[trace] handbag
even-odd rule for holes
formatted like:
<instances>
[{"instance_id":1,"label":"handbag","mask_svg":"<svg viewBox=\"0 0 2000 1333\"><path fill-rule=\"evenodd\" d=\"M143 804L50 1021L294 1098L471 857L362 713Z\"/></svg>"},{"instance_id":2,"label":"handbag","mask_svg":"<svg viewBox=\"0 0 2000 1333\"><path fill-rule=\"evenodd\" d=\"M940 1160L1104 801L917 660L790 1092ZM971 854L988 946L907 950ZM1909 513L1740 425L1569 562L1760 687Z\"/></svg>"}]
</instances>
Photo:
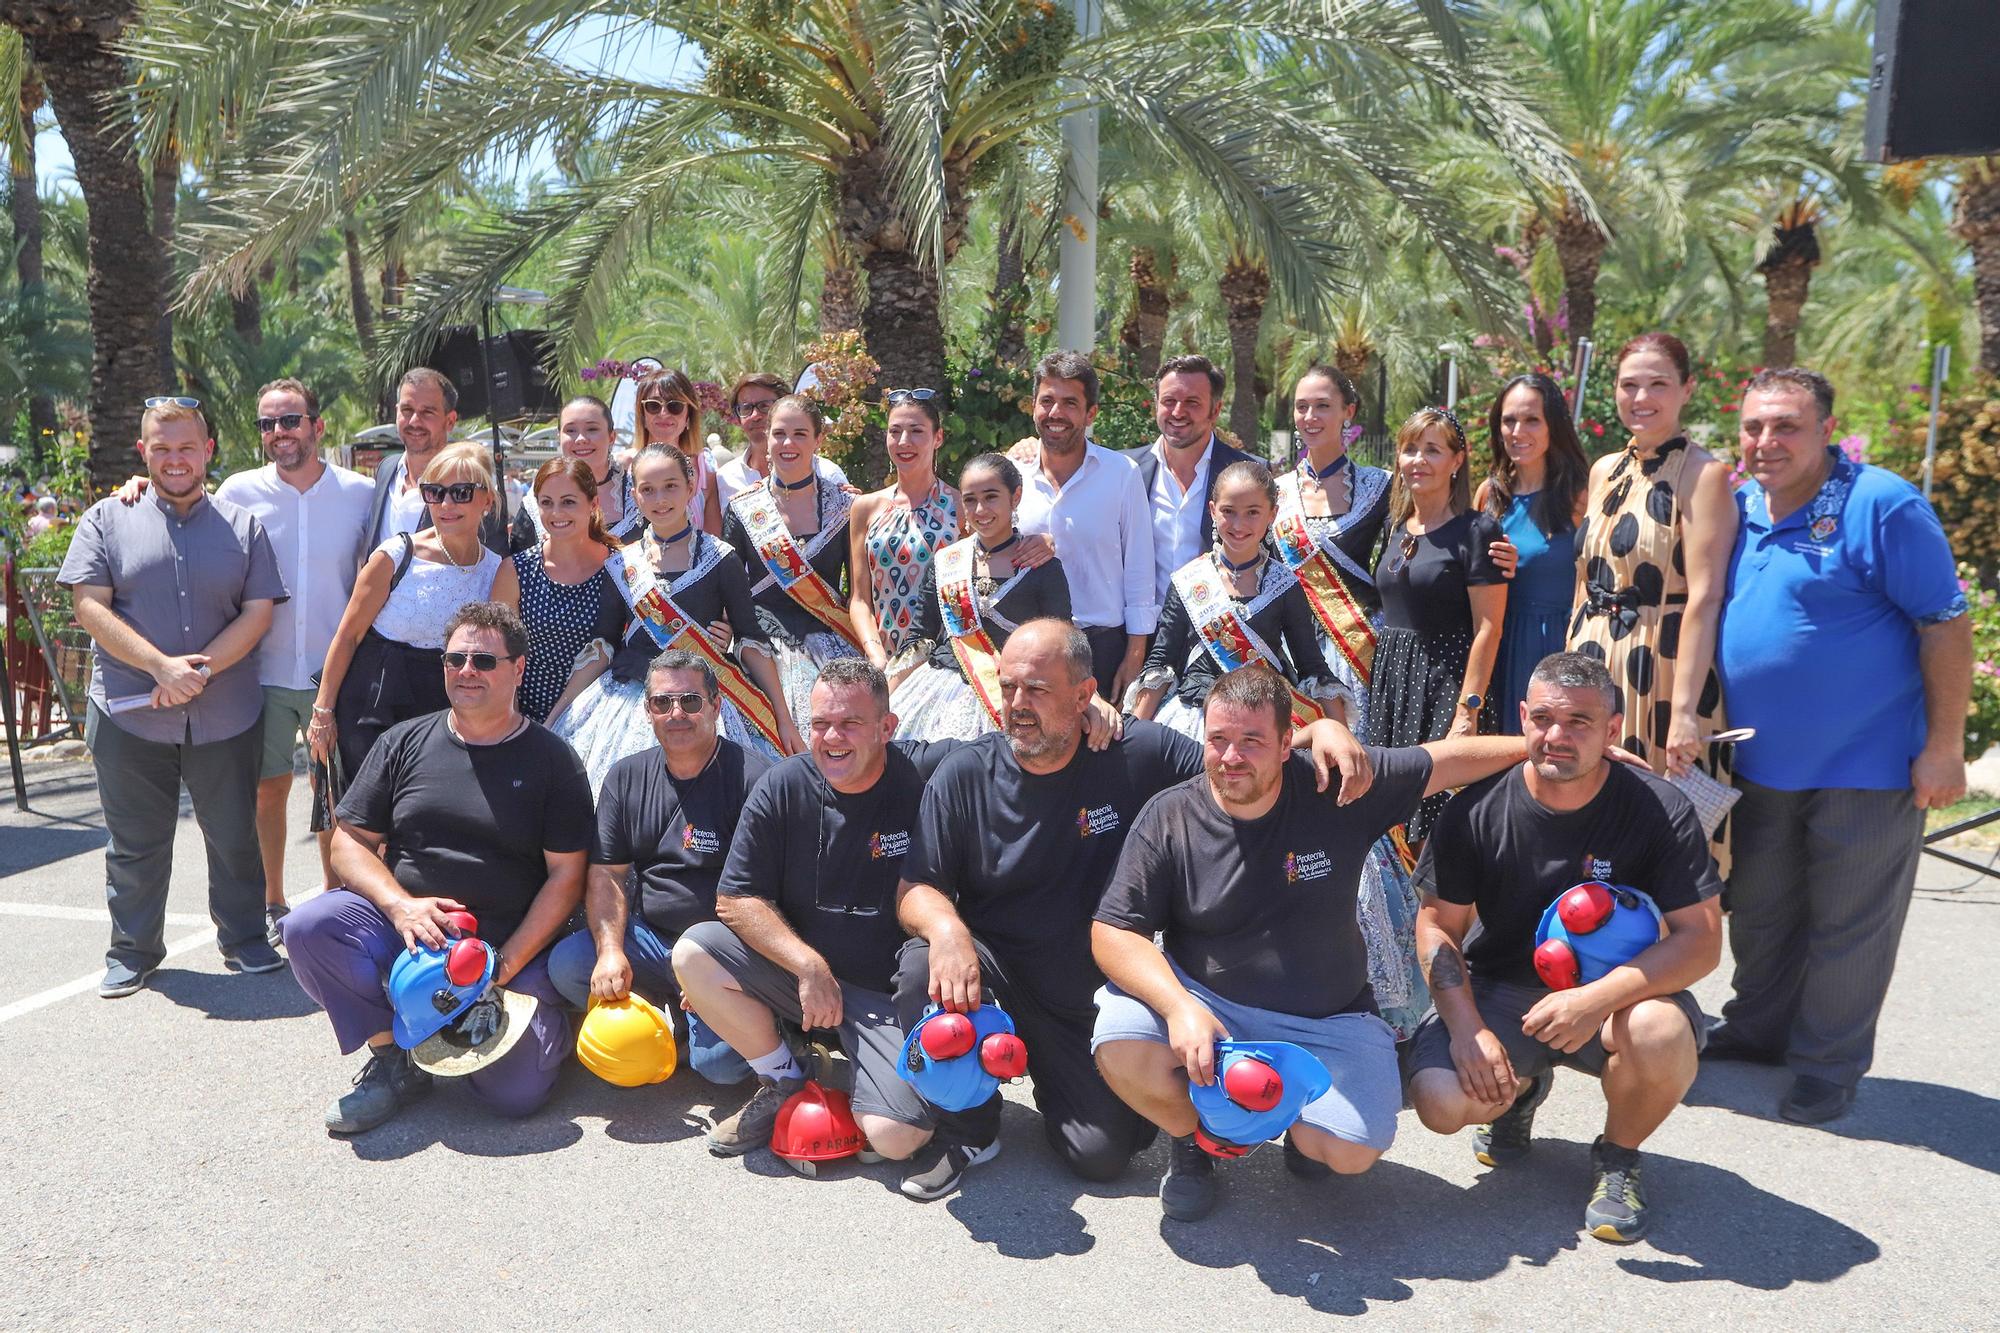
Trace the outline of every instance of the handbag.
<instances>
[{"instance_id":1,"label":"handbag","mask_svg":"<svg viewBox=\"0 0 2000 1333\"><path fill-rule=\"evenodd\" d=\"M1742 794L1738 788L1722 782L1699 766L1693 766L1684 774L1668 774L1666 779L1690 799L1706 836L1711 839ZM1729 744L1752 738L1756 733L1755 728L1743 727L1717 733L1707 739L1710 745Z\"/></svg>"}]
</instances>

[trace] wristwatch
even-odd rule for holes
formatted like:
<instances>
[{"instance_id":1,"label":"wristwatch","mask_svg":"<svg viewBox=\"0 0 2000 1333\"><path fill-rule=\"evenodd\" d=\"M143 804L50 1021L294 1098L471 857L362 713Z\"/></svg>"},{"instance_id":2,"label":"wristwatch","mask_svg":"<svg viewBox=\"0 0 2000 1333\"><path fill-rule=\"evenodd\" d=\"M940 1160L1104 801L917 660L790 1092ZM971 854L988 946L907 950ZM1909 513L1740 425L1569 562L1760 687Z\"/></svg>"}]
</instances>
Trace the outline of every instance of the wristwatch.
<instances>
[{"instance_id":1,"label":"wristwatch","mask_svg":"<svg viewBox=\"0 0 2000 1333\"><path fill-rule=\"evenodd\" d=\"M1460 702L1461 706L1476 712L1482 708L1484 701L1483 696L1475 692L1464 695Z\"/></svg>"}]
</instances>

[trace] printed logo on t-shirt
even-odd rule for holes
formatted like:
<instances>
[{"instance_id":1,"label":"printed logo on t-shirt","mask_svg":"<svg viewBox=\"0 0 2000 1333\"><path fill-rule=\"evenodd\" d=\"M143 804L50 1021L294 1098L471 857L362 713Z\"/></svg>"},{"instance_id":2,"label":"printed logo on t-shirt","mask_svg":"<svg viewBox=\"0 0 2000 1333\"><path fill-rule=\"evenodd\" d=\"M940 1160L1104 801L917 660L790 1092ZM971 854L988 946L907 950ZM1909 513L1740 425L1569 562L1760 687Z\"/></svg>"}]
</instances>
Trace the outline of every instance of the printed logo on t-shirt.
<instances>
[{"instance_id":1,"label":"printed logo on t-shirt","mask_svg":"<svg viewBox=\"0 0 2000 1333\"><path fill-rule=\"evenodd\" d=\"M1331 872L1330 860L1323 851L1316 849L1300 853L1287 853L1284 864L1286 879L1288 883L1314 880L1328 876Z\"/></svg>"},{"instance_id":2,"label":"printed logo on t-shirt","mask_svg":"<svg viewBox=\"0 0 2000 1333\"><path fill-rule=\"evenodd\" d=\"M1077 820L1077 825L1080 836L1087 837L1114 831L1120 827L1118 812L1111 804L1094 808L1080 808Z\"/></svg>"},{"instance_id":3,"label":"printed logo on t-shirt","mask_svg":"<svg viewBox=\"0 0 2000 1333\"><path fill-rule=\"evenodd\" d=\"M1608 859L1602 858L1586 853L1583 858L1583 872L1586 878L1611 883L1614 873L1612 862Z\"/></svg>"},{"instance_id":4,"label":"printed logo on t-shirt","mask_svg":"<svg viewBox=\"0 0 2000 1333\"><path fill-rule=\"evenodd\" d=\"M723 850L718 835L713 831L698 829L691 825L685 828L682 839L683 850L700 854L718 854Z\"/></svg>"},{"instance_id":5,"label":"printed logo on t-shirt","mask_svg":"<svg viewBox=\"0 0 2000 1333\"><path fill-rule=\"evenodd\" d=\"M869 842L871 859L882 859L903 856L907 851L910 839L908 831L899 831L886 833L878 832L871 835Z\"/></svg>"}]
</instances>

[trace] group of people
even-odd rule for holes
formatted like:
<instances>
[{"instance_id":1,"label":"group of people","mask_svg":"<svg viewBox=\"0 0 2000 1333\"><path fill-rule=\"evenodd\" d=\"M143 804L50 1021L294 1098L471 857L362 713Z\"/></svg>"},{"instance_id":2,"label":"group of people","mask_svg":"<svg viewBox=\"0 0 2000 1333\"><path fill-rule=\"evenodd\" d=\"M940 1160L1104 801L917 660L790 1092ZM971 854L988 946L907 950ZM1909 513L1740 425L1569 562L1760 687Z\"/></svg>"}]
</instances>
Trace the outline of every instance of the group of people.
<instances>
[{"instance_id":1,"label":"group of people","mask_svg":"<svg viewBox=\"0 0 2000 1333\"><path fill-rule=\"evenodd\" d=\"M398 386L399 453L367 479L321 460L318 402L296 379L264 386L257 415L268 464L205 489L214 443L193 399L150 400L139 445L146 476L85 513L61 575L97 648L88 730L107 822L112 940L101 995L131 995L158 965L179 786L188 787L209 852L211 909L229 968L293 971L363 1068L325 1115L333 1133L365 1132L431 1087L396 1039L386 979L401 950L443 945L471 911L505 988L537 999L522 1040L457 1083L502 1115L541 1107L574 1045L573 1012L638 993L681 1018L687 1065L749 1095L707 1137L719 1157L769 1144L780 1107L812 1078L844 1082L872 1153L907 1163L903 1193L933 1200L999 1151L1000 1101L945 1110L899 1072L905 1035L932 1009L1002 1004L1015 1022L1048 1144L1082 1178L1110 1180L1163 1129L1173 1141L1160 1195L1168 1217L1198 1219L1219 1197L1190 1089L1214 1083L1219 1039L1297 1042L1331 1075L1283 1139L1286 1164L1300 1177L1365 1171L1392 1143L1403 1104L1496 1167L1525 1155L1556 1064L1598 1075L1608 1104L1584 1224L1606 1240L1633 1241L1648 1227L1638 1150L1687 1091L1701 1055L1788 1064L1783 1116L1813 1124L1843 1113L1868 1065L1915 873L1924 810L1961 794L1971 649L1965 598L1935 514L1906 482L1832 448L1833 389L1810 370L1760 372L1741 403L1742 486L1679 426L1692 381L1682 344L1658 333L1631 342L1613 362L1626 447L1589 464L1559 385L1520 375L1491 404L1484 481L1458 416L1426 407L1401 424L1390 471L1347 454L1358 394L1339 370L1315 366L1294 387L1297 463L1277 470L1220 438L1223 374L1198 355L1162 363L1153 444L1122 454L1091 438L1099 385L1087 356L1060 351L1037 365L1032 439L939 477L943 396L926 386L885 392L890 484L864 495L821 455L821 409L768 373L742 377L728 400L747 447L725 464L700 446L693 385L673 370L641 381L635 455L621 466L606 404L577 397L518 517L503 523L486 451L455 443L452 382L420 368ZM1535 925L1558 893L1590 879L1644 890L1662 913L1660 940L1598 981L1552 992L1533 967ZM285 806L302 737L324 808L321 893L285 903ZM1725 909L1736 972L1719 1027L1686 992L1718 964Z\"/></svg>"}]
</instances>

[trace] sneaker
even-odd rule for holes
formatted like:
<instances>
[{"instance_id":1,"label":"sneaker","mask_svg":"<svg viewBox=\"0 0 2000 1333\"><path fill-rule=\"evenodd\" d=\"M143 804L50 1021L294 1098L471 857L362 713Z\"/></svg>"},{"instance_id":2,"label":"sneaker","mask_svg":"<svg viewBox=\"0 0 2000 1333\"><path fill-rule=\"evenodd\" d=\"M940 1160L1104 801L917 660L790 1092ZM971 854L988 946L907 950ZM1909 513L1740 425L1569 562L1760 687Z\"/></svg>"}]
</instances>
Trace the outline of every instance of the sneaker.
<instances>
[{"instance_id":1,"label":"sneaker","mask_svg":"<svg viewBox=\"0 0 2000 1333\"><path fill-rule=\"evenodd\" d=\"M1594 1237L1616 1243L1631 1243L1641 1238L1647 1230L1647 1208L1640 1191L1641 1159L1639 1151L1608 1143L1600 1137L1592 1145L1591 1153L1594 1182L1592 1195L1584 1215L1584 1226Z\"/></svg>"},{"instance_id":2,"label":"sneaker","mask_svg":"<svg viewBox=\"0 0 2000 1333\"><path fill-rule=\"evenodd\" d=\"M1283 1158L1286 1169L1292 1176L1305 1180L1319 1180L1333 1175L1332 1169L1324 1163L1310 1157L1297 1147L1292 1134L1288 1132L1283 1140Z\"/></svg>"},{"instance_id":3,"label":"sneaker","mask_svg":"<svg viewBox=\"0 0 2000 1333\"><path fill-rule=\"evenodd\" d=\"M330 1104L324 1116L328 1132L345 1135L362 1133L391 1119L399 1110L431 1090L432 1075L416 1067L407 1052L393 1045L377 1048L371 1047L368 1061L354 1080L353 1088Z\"/></svg>"},{"instance_id":4,"label":"sneaker","mask_svg":"<svg viewBox=\"0 0 2000 1333\"><path fill-rule=\"evenodd\" d=\"M265 909L266 929L265 939L274 950L283 946L283 941L280 923L291 911L287 904L267 904Z\"/></svg>"},{"instance_id":5,"label":"sneaker","mask_svg":"<svg viewBox=\"0 0 2000 1333\"><path fill-rule=\"evenodd\" d=\"M901 1193L912 1199L929 1202L943 1197L958 1189L964 1173L971 1167L992 1161L1001 1152L998 1139L983 1146L968 1145L934 1138L927 1152L914 1162L900 1184Z\"/></svg>"},{"instance_id":6,"label":"sneaker","mask_svg":"<svg viewBox=\"0 0 2000 1333\"><path fill-rule=\"evenodd\" d=\"M1738 1062L1766 1065L1777 1065L1783 1062L1783 1054L1745 1041L1732 1024L1719 1022L1708 1029L1705 1043L1700 1057L1703 1061Z\"/></svg>"},{"instance_id":7,"label":"sneaker","mask_svg":"<svg viewBox=\"0 0 2000 1333\"><path fill-rule=\"evenodd\" d=\"M1552 1088L1553 1077L1551 1072L1536 1076L1502 1115L1492 1122L1478 1127L1473 1138L1474 1157L1483 1165L1495 1167L1518 1161L1525 1157L1532 1147L1532 1130L1536 1112Z\"/></svg>"},{"instance_id":8,"label":"sneaker","mask_svg":"<svg viewBox=\"0 0 2000 1333\"><path fill-rule=\"evenodd\" d=\"M1189 1222L1200 1220L1212 1211L1217 1201L1217 1186L1214 1173L1214 1159L1198 1145L1194 1135L1172 1138L1168 1168L1161 1181L1159 1193L1165 1215L1174 1220Z\"/></svg>"},{"instance_id":9,"label":"sneaker","mask_svg":"<svg viewBox=\"0 0 2000 1333\"><path fill-rule=\"evenodd\" d=\"M151 967L139 969L125 962L109 962L98 989L99 997L108 999L125 997L142 990L155 969Z\"/></svg>"},{"instance_id":10,"label":"sneaker","mask_svg":"<svg viewBox=\"0 0 2000 1333\"><path fill-rule=\"evenodd\" d=\"M777 1081L759 1076L756 1089L748 1100L732 1115L714 1124L705 1139L710 1154L720 1157L736 1157L769 1145L779 1111L788 1099L805 1086L804 1078L794 1078Z\"/></svg>"},{"instance_id":11,"label":"sneaker","mask_svg":"<svg viewBox=\"0 0 2000 1333\"><path fill-rule=\"evenodd\" d=\"M255 938L223 950L222 954L227 970L249 974L269 973L284 968L287 962L265 939Z\"/></svg>"},{"instance_id":12,"label":"sneaker","mask_svg":"<svg viewBox=\"0 0 2000 1333\"><path fill-rule=\"evenodd\" d=\"M1852 1088L1810 1075L1798 1075L1779 1107L1780 1116L1793 1123L1816 1125L1837 1119L1851 1107L1856 1092Z\"/></svg>"}]
</instances>

